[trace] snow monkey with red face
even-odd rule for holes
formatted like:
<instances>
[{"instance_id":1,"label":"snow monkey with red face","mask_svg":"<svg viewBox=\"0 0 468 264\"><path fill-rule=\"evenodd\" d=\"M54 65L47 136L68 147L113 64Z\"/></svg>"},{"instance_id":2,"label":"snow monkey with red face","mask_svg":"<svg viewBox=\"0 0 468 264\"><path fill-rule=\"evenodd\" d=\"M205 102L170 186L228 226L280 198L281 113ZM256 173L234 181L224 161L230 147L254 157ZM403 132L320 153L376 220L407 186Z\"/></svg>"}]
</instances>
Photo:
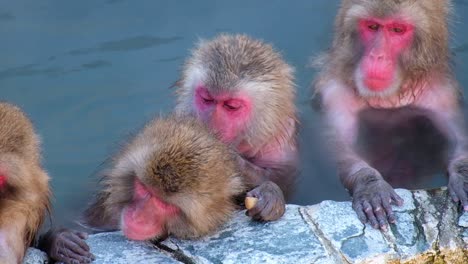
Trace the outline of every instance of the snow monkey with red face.
<instances>
[{"instance_id":1,"label":"snow monkey with red face","mask_svg":"<svg viewBox=\"0 0 468 264\"><path fill-rule=\"evenodd\" d=\"M254 207L248 210L247 214L256 220L265 221L278 220L285 212L285 196L289 195L298 171L298 156L296 142L296 128L295 89L293 77L293 70L270 45L244 35L221 35L209 41L201 41L186 62L180 80L176 83L178 99L176 109L176 113L194 116L210 127L225 143L230 145L237 151L239 164L247 185L251 188L246 197L254 197L259 200Z\"/></svg>"},{"instance_id":2,"label":"snow monkey with red face","mask_svg":"<svg viewBox=\"0 0 468 264\"><path fill-rule=\"evenodd\" d=\"M417 181L417 171L427 175L432 168L447 171L449 193L455 202L459 202L468 211L468 153L465 127L461 111L458 85L449 66L449 35L447 22L451 7L451 0L435 0L419 1L413 0L343 0L335 24L335 37L330 51L320 59L321 71L316 81L315 88L329 126L330 138L336 152L341 181L352 196L353 208L363 223L369 221L372 226L386 231L388 222L396 222L390 203L402 204L403 200L397 195L392 187L409 187Z\"/></svg>"}]
</instances>

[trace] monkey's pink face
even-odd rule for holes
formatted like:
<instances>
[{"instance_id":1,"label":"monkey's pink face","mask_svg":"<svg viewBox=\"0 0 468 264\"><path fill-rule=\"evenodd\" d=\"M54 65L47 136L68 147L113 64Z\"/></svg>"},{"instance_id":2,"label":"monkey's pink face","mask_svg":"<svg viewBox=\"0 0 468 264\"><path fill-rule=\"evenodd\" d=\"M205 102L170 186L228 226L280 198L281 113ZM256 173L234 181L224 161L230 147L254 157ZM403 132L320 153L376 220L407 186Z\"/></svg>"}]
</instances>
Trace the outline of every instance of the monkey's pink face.
<instances>
[{"instance_id":1,"label":"monkey's pink face","mask_svg":"<svg viewBox=\"0 0 468 264\"><path fill-rule=\"evenodd\" d=\"M233 95L227 93L223 94L211 94L203 85L199 85L195 91L195 95L194 102L196 110L201 119L215 131L219 133L223 142L229 143L235 140L244 130L250 118L251 112L251 103L250 98L246 95L239 94Z\"/></svg>"},{"instance_id":2,"label":"monkey's pink face","mask_svg":"<svg viewBox=\"0 0 468 264\"><path fill-rule=\"evenodd\" d=\"M5 168L2 167L0 163L0 191L1 191L6 187L7 183L7 176L8 174Z\"/></svg>"},{"instance_id":3,"label":"monkey's pink face","mask_svg":"<svg viewBox=\"0 0 468 264\"><path fill-rule=\"evenodd\" d=\"M361 85L361 92L367 92L362 90L366 89L372 94L396 92L401 84L401 76L399 65L399 59L403 52L411 47L415 27L411 24L400 19L391 19L368 18L366 19L361 19L358 24L358 32L364 48L364 55L357 70L358 78L358 86Z\"/></svg>"},{"instance_id":4,"label":"monkey's pink face","mask_svg":"<svg viewBox=\"0 0 468 264\"><path fill-rule=\"evenodd\" d=\"M137 179L135 182L133 201L123 209L121 220L121 224L124 235L130 239L137 240L147 240L167 235L166 234L165 227L166 223L179 214L179 208L162 200L147 187Z\"/></svg>"},{"instance_id":5,"label":"monkey's pink face","mask_svg":"<svg viewBox=\"0 0 468 264\"><path fill-rule=\"evenodd\" d=\"M0 173L0 191L6 186L7 180L6 176Z\"/></svg>"}]
</instances>

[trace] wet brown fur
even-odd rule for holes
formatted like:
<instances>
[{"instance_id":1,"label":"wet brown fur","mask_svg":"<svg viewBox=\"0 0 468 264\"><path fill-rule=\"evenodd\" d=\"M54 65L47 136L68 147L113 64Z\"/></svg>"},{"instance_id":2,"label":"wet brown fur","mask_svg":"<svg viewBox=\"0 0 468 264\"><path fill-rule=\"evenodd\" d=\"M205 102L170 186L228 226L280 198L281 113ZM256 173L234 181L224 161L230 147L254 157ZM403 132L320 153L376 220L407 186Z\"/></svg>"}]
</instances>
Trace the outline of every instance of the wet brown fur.
<instances>
[{"instance_id":1,"label":"wet brown fur","mask_svg":"<svg viewBox=\"0 0 468 264\"><path fill-rule=\"evenodd\" d=\"M127 144L120 153L113 160L111 168L104 175L102 183L102 189L98 195L97 201L87 210L86 217L89 225L93 227L109 227L109 221L113 224L112 228L117 228L118 221L123 207L132 201L135 176L148 187L154 188L166 202L178 206L181 210L181 214L167 223L165 228L168 234L181 238L194 238L211 233L228 220L236 208L234 197L245 192L241 177L234 162L234 153L225 145L220 142L201 124L195 119L188 117L181 117L171 116L167 118L157 118L147 124L143 131Z\"/></svg>"},{"instance_id":2,"label":"wet brown fur","mask_svg":"<svg viewBox=\"0 0 468 264\"><path fill-rule=\"evenodd\" d=\"M49 177L40 164L41 159L39 138L35 133L32 123L18 107L7 103L0 103L0 169L7 178L7 186L0 192L0 239L6 239L6 246L4 241L0 241L0 263L16 263L21 261L27 248L33 240L49 209L50 204L49 200L50 192L48 183ZM4 250L11 252L2 252Z\"/></svg>"}]
</instances>

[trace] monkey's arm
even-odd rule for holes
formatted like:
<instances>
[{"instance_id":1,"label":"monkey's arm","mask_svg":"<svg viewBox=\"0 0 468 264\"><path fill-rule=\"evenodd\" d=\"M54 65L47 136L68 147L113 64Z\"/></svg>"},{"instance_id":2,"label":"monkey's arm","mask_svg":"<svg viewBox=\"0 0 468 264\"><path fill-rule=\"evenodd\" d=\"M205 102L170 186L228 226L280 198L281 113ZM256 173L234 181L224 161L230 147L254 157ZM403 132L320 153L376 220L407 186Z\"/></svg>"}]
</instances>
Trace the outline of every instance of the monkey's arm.
<instances>
[{"instance_id":1,"label":"monkey's arm","mask_svg":"<svg viewBox=\"0 0 468 264\"><path fill-rule=\"evenodd\" d=\"M338 170L339 176L342 183L352 196L352 205L362 223L368 222L375 228L379 228L386 231L387 227L387 222L394 223L396 220L391 207L392 202L400 206L404 201L395 192L393 188L386 182L378 171L372 167L357 154L351 146L350 142L346 142L341 133L335 133L330 135L332 147L335 151L335 156L337 160Z\"/></svg>"},{"instance_id":2,"label":"monkey's arm","mask_svg":"<svg viewBox=\"0 0 468 264\"><path fill-rule=\"evenodd\" d=\"M34 165L28 163L13 155L2 153L0 160L0 166L1 176L6 177L6 186L0 186L3 189L0 222L0 263L21 263L27 248L31 243L43 220L48 209L49 195L48 184L48 176L39 168Z\"/></svg>"},{"instance_id":3,"label":"monkey's arm","mask_svg":"<svg viewBox=\"0 0 468 264\"><path fill-rule=\"evenodd\" d=\"M334 155L337 161L339 177L344 186L352 196L352 201L353 207L362 223L369 221L374 228L380 228L385 231L387 227L387 221L391 223L396 221L390 204L393 202L399 205L404 201L397 195L393 189L383 178L379 172L368 164L353 148L358 135L358 114L361 108L356 98L351 94L346 91L351 90L333 83L328 87L322 88L326 93L322 97L325 119L328 126L328 140Z\"/></svg>"},{"instance_id":4,"label":"monkey's arm","mask_svg":"<svg viewBox=\"0 0 468 264\"><path fill-rule=\"evenodd\" d=\"M464 120L462 114L458 112L447 116L447 112L441 112L445 114L439 114L438 117L439 122L442 128L445 128L450 138L454 144L454 148L452 153L449 158L447 171L449 178L448 185L449 193L454 202L461 202L462 205L465 211L468 211L468 194L467 196L468 188L468 143Z\"/></svg>"},{"instance_id":5,"label":"monkey's arm","mask_svg":"<svg viewBox=\"0 0 468 264\"><path fill-rule=\"evenodd\" d=\"M95 258L85 241L88 237L87 233L64 228L60 229L52 229L43 235L39 240L38 248L46 252L51 259L57 262L66 263L91 263Z\"/></svg>"},{"instance_id":6,"label":"monkey's arm","mask_svg":"<svg viewBox=\"0 0 468 264\"><path fill-rule=\"evenodd\" d=\"M29 207L21 201L17 201L8 199L2 200L2 213L0 221L0 263L21 263L28 243L24 241L25 232L27 228L27 220L29 212L28 211Z\"/></svg>"},{"instance_id":7,"label":"monkey's arm","mask_svg":"<svg viewBox=\"0 0 468 264\"><path fill-rule=\"evenodd\" d=\"M71 263L91 263L95 258L85 240L89 237L86 232L82 232L66 228L61 228L59 229L52 229L50 230L40 238L38 247L47 253L51 259L58 262ZM94 201L84 213L84 226L86 226L91 233L96 233L108 231L114 231L118 229L118 213L110 214L106 214L104 208L103 203L107 198L106 194L98 193Z\"/></svg>"},{"instance_id":8,"label":"monkey's arm","mask_svg":"<svg viewBox=\"0 0 468 264\"><path fill-rule=\"evenodd\" d=\"M262 151L251 160L245 158L239 155L239 163L247 184L252 189L247 194L248 197L255 197L259 199L257 203L254 207L247 211L247 214L255 220L264 221L271 221L276 220L284 214L285 210L285 196L288 197L293 190L293 186L298 172L298 157L296 147L292 143L291 145L278 148L267 148L275 151Z\"/></svg>"},{"instance_id":9,"label":"monkey's arm","mask_svg":"<svg viewBox=\"0 0 468 264\"><path fill-rule=\"evenodd\" d=\"M436 125L448 138L451 141L453 148L448 158L447 171L449 179L448 182L448 188L451 198L456 202L460 202L466 211L468 211L468 199L467 195L468 189L468 140L465 121L461 109L461 99L457 85L452 79L444 79L443 81L435 84L425 91L416 104L419 106L432 111L432 119Z\"/></svg>"}]
</instances>

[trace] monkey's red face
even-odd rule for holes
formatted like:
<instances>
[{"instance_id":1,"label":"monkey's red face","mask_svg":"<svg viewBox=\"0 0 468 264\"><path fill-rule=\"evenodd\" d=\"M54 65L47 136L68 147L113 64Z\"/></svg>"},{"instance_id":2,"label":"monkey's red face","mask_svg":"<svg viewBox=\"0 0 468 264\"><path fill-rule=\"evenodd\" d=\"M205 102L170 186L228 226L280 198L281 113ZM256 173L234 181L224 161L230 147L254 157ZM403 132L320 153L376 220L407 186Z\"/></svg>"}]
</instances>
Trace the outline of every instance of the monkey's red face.
<instances>
[{"instance_id":1,"label":"monkey's red face","mask_svg":"<svg viewBox=\"0 0 468 264\"><path fill-rule=\"evenodd\" d=\"M6 187L7 180L6 175L4 175L0 173L0 191L4 189L4 187Z\"/></svg>"},{"instance_id":2,"label":"monkey's red face","mask_svg":"<svg viewBox=\"0 0 468 264\"><path fill-rule=\"evenodd\" d=\"M369 18L367 19L361 19L358 24L358 32L364 48L364 53L357 71L356 70L359 91L364 95L381 95L390 94L398 90L402 81L399 64L399 59L403 52L410 48L414 33L414 28L412 24L398 19L389 19Z\"/></svg>"},{"instance_id":3,"label":"monkey's red face","mask_svg":"<svg viewBox=\"0 0 468 264\"><path fill-rule=\"evenodd\" d=\"M179 214L179 208L162 200L154 193L137 179L135 182L133 201L123 209L121 222L123 234L129 238L135 240L146 240L164 236L166 235L165 224L171 219L175 217Z\"/></svg>"},{"instance_id":4,"label":"monkey's red face","mask_svg":"<svg viewBox=\"0 0 468 264\"><path fill-rule=\"evenodd\" d=\"M233 142L244 130L250 118L251 110L251 103L250 99L247 95L239 94L234 95L226 93L222 94L211 94L205 86L199 85L195 91L194 105L198 114L205 123L209 125L212 129L220 134L221 140L227 143Z\"/></svg>"}]
</instances>

